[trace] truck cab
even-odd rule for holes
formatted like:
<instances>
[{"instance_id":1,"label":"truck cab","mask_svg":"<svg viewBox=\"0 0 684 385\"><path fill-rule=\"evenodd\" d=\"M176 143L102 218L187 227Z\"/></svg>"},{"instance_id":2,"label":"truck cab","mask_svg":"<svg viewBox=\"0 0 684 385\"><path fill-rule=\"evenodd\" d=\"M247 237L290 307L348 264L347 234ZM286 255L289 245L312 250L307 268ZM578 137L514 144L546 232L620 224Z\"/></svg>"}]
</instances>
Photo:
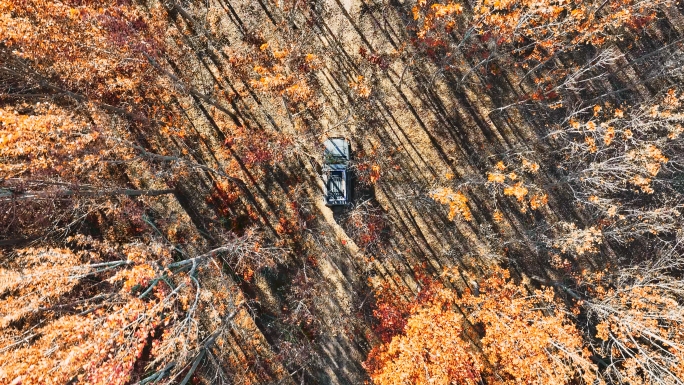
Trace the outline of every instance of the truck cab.
<instances>
[{"instance_id":1,"label":"truck cab","mask_svg":"<svg viewBox=\"0 0 684 385\"><path fill-rule=\"evenodd\" d=\"M350 159L350 144L345 138L339 137L327 139L324 143L324 147L322 171L324 184L325 205L329 206L341 206L346 205L350 202L348 166Z\"/></svg>"}]
</instances>

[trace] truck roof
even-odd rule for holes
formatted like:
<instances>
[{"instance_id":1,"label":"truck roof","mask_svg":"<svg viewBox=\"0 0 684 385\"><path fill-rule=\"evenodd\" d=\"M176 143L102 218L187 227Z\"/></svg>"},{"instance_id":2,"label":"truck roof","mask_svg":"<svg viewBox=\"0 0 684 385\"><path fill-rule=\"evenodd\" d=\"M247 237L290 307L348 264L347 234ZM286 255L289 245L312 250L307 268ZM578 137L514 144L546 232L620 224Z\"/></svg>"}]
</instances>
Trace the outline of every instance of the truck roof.
<instances>
[{"instance_id":1,"label":"truck roof","mask_svg":"<svg viewBox=\"0 0 684 385\"><path fill-rule=\"evenodd\" d=\"M324 152L324 159L328 160L329 159L343 158L346 162L350 159L349 152L349 146L348 141L344 138L330 138L324 142L325 149Z\"/></svg>"}]
</instances>

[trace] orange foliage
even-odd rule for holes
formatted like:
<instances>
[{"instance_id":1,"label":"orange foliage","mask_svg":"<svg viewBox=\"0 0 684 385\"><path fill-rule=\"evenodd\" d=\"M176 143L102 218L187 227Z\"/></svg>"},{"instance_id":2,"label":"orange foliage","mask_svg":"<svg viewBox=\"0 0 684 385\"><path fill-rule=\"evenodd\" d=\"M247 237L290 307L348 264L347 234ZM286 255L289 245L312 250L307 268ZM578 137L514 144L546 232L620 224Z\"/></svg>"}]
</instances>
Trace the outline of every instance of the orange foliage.
<instances>
[{"instance_id":1,"label":"orange foliage","mask_svg":"<svg viewBox=\"0 0 684 385\"><path fill-rule=\"evenodd\" d=\"M615 31L625 27L640 30L655 18L655 13L660 6L671 4L671 0L659 0L646 3L633 0L583 1L570 2L551 0L479 0L472 4L473 13L463 17L463 8L461 4L448 0L419 0L412 10L413 17L417 24L416 33L419 41L429 47L447 46L452 32L459 26L462 30L464 42L455 42L460 45L466 41L474 30L485 45L475 49L495 45L524 60L544 61L549 59L558 52L586 44L601 46L620 37ZM539 99L545 97L545 91L539 90L534 98ZM481 52L484 58L489 57L489 51Z\"/></svg>"},{"instance_id":2,"label":"orange foliage","mask_svg":"<svg viewBox=\"0 0 684 385\"><path fill-rule=\"evenodd\" d=\"M560 251L564 253L569 252L575 253L578 255L593 254L598 252L598 247L603 241L603 235L601 230L596 227L590 227L583 229L578 229L574 223L561 222L559 225L563 233L556 237L553 243L553 247L560 249Z\"/></svg>"},{"instance_id":3,"label":"orange foliage","mask_svg":"<svg viewBox=\"0 0 684 385\"><path fill-rule=\"evenodd\" d=\"M477 384L485 378L487 384L567 384L579 382L593 384L597 377L597 369L589 359L580 334L562 309L564 305L556 300L553 291L548 288L530 293L522 286L511 281L506 270L497 270L482 281L478 296L468 290L460 297L451 289L439 288L423 298L411 312L402 335L396 336L389 342L373 349L365 363L374 384L454 384ZM463 310L470 324L482 326L484 332L479 341L481 351L466 341L476 336L475 331L466 331L467 327L459 308Z\"/></svg>"},{"instance_id":4,"label":"orange foliage","mask_svg":"<svg viewBox=\"0 0 684 385\"><path fill-rule=\"evenodd\" d=\"M103 161L113 157L113 143L107 141L96 128L86 122L85 118L77 116L62 108L52 104L45 103L33 106L32 114L19 113L16 108L8 107L0 108L0 157L4 160L0 165L0 178L48 176L59 175L62 180L71 182L86 181L85 177L98 170ZM119 158L125 157L125 154L118 154Z\"/></svg>"},{"instance_id":5,"label":"orange foliage","mask_svg":"<svg viewBox=\"0 0 684 385\"><path fill-rule=\"evenodd\" d=\"M545 60L560 50L587 43L599 46L616 37L613 31L631 23L641 17L652 18L657 7L669 1L654 1L647 4L631 0L587 1L579 2L561 2L550 0L481 0L474 7L473 24L481 34L494 40L497 44L510 45L516 54L522 54L527 58L537 60Z\"/></svg>"},{"instance_id":6,"label":"orange foliage","mask_svg":"<svg viewBox=\"0 0 684 385\"><path fill-rule=\"evenodd\" d=\"M412 10L413 18L419 23L419 27L417 31L418 38L429 45L445 45L443 39L445 34L450 33L456 26L456 16L463 12L463 8L460 4L450 1L445 4L438 1L419 0Z\"/></svg>"},{"instance_id":7,"label":"orange foliage","mask_svg":"<svg viewBox=\"0 0 684 385\"><path fill-rule=\"evenodd\" d=\"M91 384L125 384L139 379L141 366L154 372L168 365L168 377L160 377L161 384L172 382L175 374L196 357L201 348L200 311L203 323L218 325L233 308L231 288L223 284L221 268L215 263L204 263L216 253L211 253L173 263L170 247L157 243L118 244L95 241L82 235L68 239L69 248L30 248L17 251L0 270L0 383L63 384L72 381ZM254 249L247 238L236 239L232 245L221 249L227 258L240 254L245 246ZM214 291L201 287L202 279L212 283Z\"/></svg>"},{"instance_id":8,"label":"orange foliage","mask_svg":"<svg viewBox=\"0 0 684 385\"><path fill-rule=\"evenodd\" d=\"M519 204L521 212L526 212L528 207L534 210L539 210L548 204L548 197L547 193L528 181L532 177L539 172L539 164L521 156L520 159L520 166L516 167L512 163L509 167L501 160L494 165L496 170L487 174L487 180L486 184L495 189L502 188L503 195L514 197ZM514 169L511 172L505 173L508 168Z\"/></svg>"},{"instance_id":9,"label":"orange foliage","mask_svg":"<svg viewBox=\"0 0 684 385\"><path fill-rule=\"evenodd\" d=\"M369 176L371 184L375 184L380 178L380 170L381 172L380 166L376 165L372 165L374 166L371 166L370 177Z\"/></svg>"},{"instance_id":10,"label":"orange foliage","mask_svg":"<svg viewBox=\"0 0 684 385\"><path fill-rule=\"evenodd\" d=\"M528 193L528 189L527 188L523 186L522 182L518 182L513 185L514 186L509 186L504 188L504 195L510 196L514 196L518 201L519 202L523 202L523 201L525 197Z\"/></svg>"},{"instance_id":11,"label":"orange foliage","mask_svg":"<svg viewBox=\"0 0 684 385\"><path fill-rule=\"evenodd\" d=\"M546 288L529 293L522 285L517 285L510 279L506 270L497 270L480 283L480 292L477 296L468 291L456 303L463 308L472 323L484 325L485 334L480 341L484 353L493 366L490 382L500 384L568 384L578 380L588 384L594 384L597 368L589 361L589 354L584 347L581 335L563 311L564 305L556 300L552 289Z\"/></svg>"},{"instance_id":12,"label":"orange foliage","mask_svg":"<svg viewBox=\"0 0 684 385\"><path fill-rule=\"evenodd\" d=\"M23 384L63 384L75 379L92 384L124 384L129 382L133 368L154 331L161 323L162 314L171 310L172 302L164 301L160 291L146 298L139 298L136 293L138 287L147 287L156 273L145 260L154 252L160 252L155 258L168 258L168 252L156 247L145 249L134 244L121 249L129 258L117 261L104 261L98 252L77 252L67 249L36 248L20 250L7 269L0 270L0 291L3 295L0 306L3 317L0 323L2 334L0 356L0 380L5 383L18 380ZM75 289L86 280L102 279L118 289L89 297L87 289ZM94 247L107 249L108 245L93 243Z\"/></svg>"},{"instance_id":13,"label":"orange foliage","mask_svg":"<svg viewBox=\"0 0 684 385\"><path fill-rule=\"evenodd\" d=\"M460 384L475 385L479 383L482 364L478 356L470 351L470 347L463 337L463 318L454 308L448 295L441 299L439 295L429 300L424 306L413 311L406 323L402 335L396 336L388 343L372 350L365 365L374 384L382 385L397 384Z\"/></svg>"},{"instance_id":14,"label":"orange foliage","mask_svg":"<svg viewBox=\"0 0 684 385\"><path fill-rule=\"evenodd\" d=\"M275 45L265 42L256 47L246 48L239 51L226 50L230 57L229 62L235 71L244 75L252 77L248 84L267 95L285 97L292 103L301 103L310 108L316 108L316 103L314 96L314 91L304 75L320 66L320 59L315 55L308 52L302 52L295 48L289 49L278 49ZM251 68L253 71L246 71L245 68Z\"/></svg>"},{"instance_id":15,"label":"orange foliage","mask_svg":"<svg viewBox=\"0 0 684 385\"><path fill-rule=\"evenodd\" d=\"M534 194L530 199L530 208L534 210L537 210L547 205L548 201L548 195L546 194Z\"/></svg>"},{"instance_id":16,"label":"orange foliage","mask_svg":"<svg viewBox=\"0 0 684 385\"><path fill-rule=\"evenodd\" d=\"M581 122L578 114L570 118L567 126L553 134L565 141L564 149L566 158L563 167L572 171L568 176L578 198L601 215L601 225L596 227L606 227L605 235L624 243L631 242L638 234L656 234L675 233L681 229L681 205L677 203L679 194L674 170L682 147L680 133L684 131L682 127L682 101L684 97L680 91L671 89L653 100L635 105L616 108L608 104L594 106L590 122ZM635 199L625 199L626 194L635 194Z\"/></svg>"},{"instance_id":17,"label":"orange foliage","mask_svg":"<svg viewBox=\"0 0 684 385\"><path fill-rule=\"evenodd\" d=\"M604 377L615 383L629 383L649 385L665 383L676 383L682 379L684 374L684 309L682 305L682 281L668 274L667 264L663 264L664 268L654 264L639 267L639 269L629 268L617 272L616 276L608 277L603 274L585 274L583 280L588 284L592 297L581 303L596 323L597 351L609 364Z\"/></svg>"},{"instance_id":18,"label":"orange foliage","mask_svg":"<svg viewBox=\"0 0 684 385\"><path fill-rule=\"evenodd\" d=\"M358 97L363 98L368 98L371 93L371 88L365 84L363 76L359 75L354 81L349 82L350 87L355 93Z\"/></svg>"},{"instance_id":19,"label":"orange foliage","mask_svg":"<svg viewBox=\"0 0 684 385\"><path fill-rule=\"evenodd\" d=\"M460 191L456 192L448 188L441 188L431 192L431 197L441 204L448 204L449 208L448 219L453 220L458 212L466 221L470 221L473 219L472 214L467 204L468 200L464 194Z\"/></svg>"},{"instance_id":20,"label":"orange foliage","mask_svg":"<svg viewBox=\"0 0 684 385\"><path fill-rule=\"evenodd\" d=\"M155 57L163 47L164 26L165 16L159 6L147 10L127 2L58 2L39 0L27 0L23 1L3 0L0 4L0 28L3 32L3 43L10 47L15 55L29 62L45 77L59 77L59 85L71 91L89 95L98 100L113 104L124 102L140 103L146 95L164 96L163 88L155 87L157 76L144 54Z\"/></svg>"}]
</instances>

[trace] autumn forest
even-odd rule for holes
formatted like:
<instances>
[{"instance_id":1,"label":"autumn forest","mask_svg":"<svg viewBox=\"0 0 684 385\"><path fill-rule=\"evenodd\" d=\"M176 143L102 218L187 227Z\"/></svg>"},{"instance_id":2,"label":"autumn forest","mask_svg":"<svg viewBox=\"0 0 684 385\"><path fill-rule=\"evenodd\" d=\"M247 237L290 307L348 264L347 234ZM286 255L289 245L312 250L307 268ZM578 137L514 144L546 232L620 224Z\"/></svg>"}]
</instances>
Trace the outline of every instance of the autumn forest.
<instances>
[{"instance_id":1,"label":"autumn forest","mask_svg":"<svg viewBox=\"0 0 684 385\"><path fill-rule=\"evenodd\" d=\"M0 0L0 385L136 384L531 385L684 385L684 4L673 0ZM342 137L352 146L347 166L348 204L326 206L324 142Z\"/></svg>"}]
</instances>

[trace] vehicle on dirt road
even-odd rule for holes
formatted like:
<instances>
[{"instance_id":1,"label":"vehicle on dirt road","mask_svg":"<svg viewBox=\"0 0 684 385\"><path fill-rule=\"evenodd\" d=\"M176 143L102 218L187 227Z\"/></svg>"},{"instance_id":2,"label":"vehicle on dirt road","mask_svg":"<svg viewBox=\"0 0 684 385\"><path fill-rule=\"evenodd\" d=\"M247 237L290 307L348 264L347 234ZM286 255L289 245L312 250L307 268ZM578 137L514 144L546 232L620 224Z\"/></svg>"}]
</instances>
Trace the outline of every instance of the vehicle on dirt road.
<instances>
[{"instance_id":1,"label":"vehicle on dirt road","mask_svg":"<svg viewBox=\"0 0 684 385\"><path fill-rule=\"evenodd\" d=\"M350 143L344 138L338 137L328 139L324 143L324 148L322 172L322 176L324 183L324 188L325 204L328 206L343 206L350 203L350 182L348 166L350 159Z\"/></svg>"}]
</instances>

